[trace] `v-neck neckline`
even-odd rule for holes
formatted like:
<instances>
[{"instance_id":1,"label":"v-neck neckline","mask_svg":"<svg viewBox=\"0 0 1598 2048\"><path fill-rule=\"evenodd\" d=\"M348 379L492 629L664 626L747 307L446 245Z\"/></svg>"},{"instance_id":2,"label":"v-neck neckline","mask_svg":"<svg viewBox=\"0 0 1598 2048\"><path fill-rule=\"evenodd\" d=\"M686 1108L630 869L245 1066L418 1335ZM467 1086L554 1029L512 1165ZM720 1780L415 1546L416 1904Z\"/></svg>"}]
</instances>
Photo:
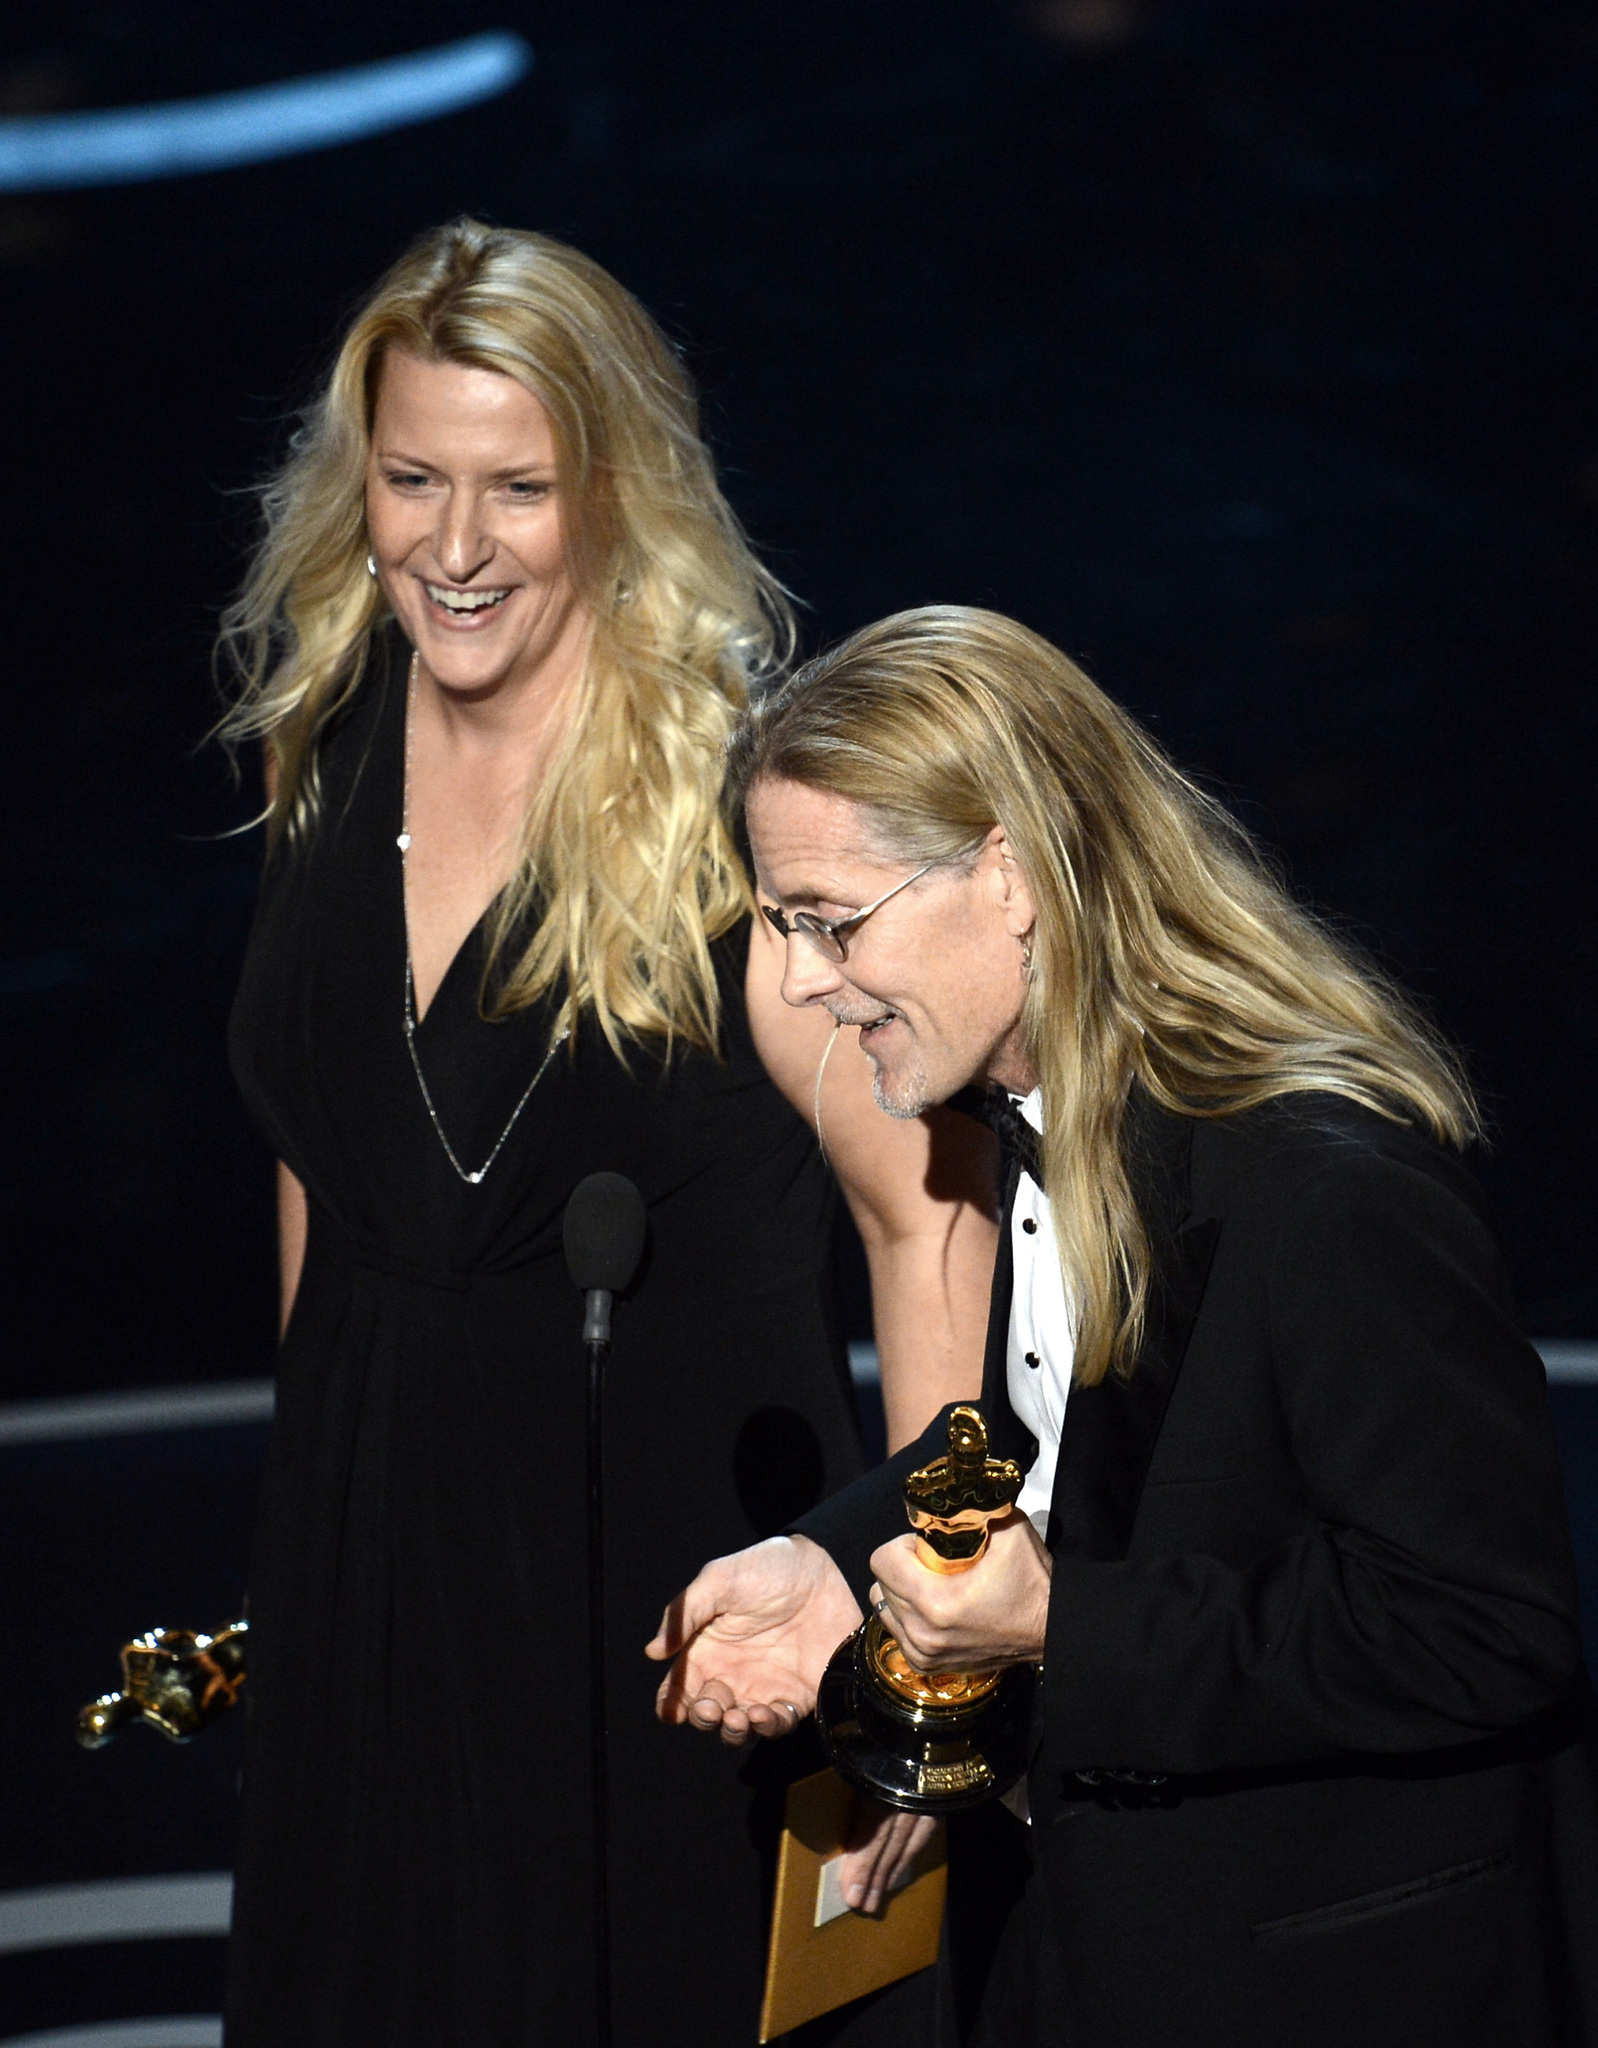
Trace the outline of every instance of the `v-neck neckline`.
<instances>
[{"instance_id":1,"label":"v-neck neckline","mask_svg":"<svg viewBox=\"0 0 1598 2048\"><path fill-rule=\"evenodd\" d=\"M405 897L403 858L401 854L398 883L401 947L404 969L411 983L411 1002L415 1032L423 1032L455 978L465 956L473 950L484 925L503 891L497 892L461 939L451 956L424 1009L417 1009L414 994L414 970Z\"/></svg>"},{"instance_id":2,"label":"v-neck neckline","mask_svg":"<svg viewBox=\"0 0 1598 2048\"><path fill-rule=\"evenodd\" d=\"M383 708L395 725L391 759L390 817L396 824L386 843L397 870L398 925L402 973L409 982L414 1031L419 1036L426 1028L455 977L464 957L471 951L507 885L497 889L455 947L424 1009L417 1009L414 996L414 960L409 923L406 883L406 852L398 843L405 831L406 783L406 738L409 709L409 656L391 662L384 687L399 697L397 717L386 700Z\"/></svg>"}]
</instances>

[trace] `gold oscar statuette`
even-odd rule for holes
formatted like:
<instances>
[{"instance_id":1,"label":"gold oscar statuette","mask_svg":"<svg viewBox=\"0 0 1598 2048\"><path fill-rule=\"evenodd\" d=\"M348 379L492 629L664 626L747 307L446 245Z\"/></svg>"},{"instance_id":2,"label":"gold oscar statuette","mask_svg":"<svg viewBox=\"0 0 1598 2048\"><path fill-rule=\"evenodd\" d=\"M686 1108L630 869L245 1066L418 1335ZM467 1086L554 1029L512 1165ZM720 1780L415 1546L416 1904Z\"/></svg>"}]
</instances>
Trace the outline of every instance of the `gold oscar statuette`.
<instances>
[{"instance_id":1,"label":"gold oscar statuette","mask_svg":"<svg viewBox=\"0 0 1598 2048\"><path fill-rule=\"evenodd\" d=\"M248 1623L241 1620L227 1624L214 1635L175 1629L154 1630L122 1646L123 1689L106 1694L85 1706L77 1717L76 1738L84 1748L102 1748L124 1722L141 1721L175 1742L189 1742L236 1702L245 1683Z\"/></svg>"},{"instance_id":2,"label":"gold oscar statuette","mask_svg":"<svg viewBox=\"0 0 1598 2048\"><path fill-rule=\"evenodd\" d=\"M821 1683L816 1717L828 1758L843 1778L892 1807L940 1815L979 1804L1008 1790L1025 1768L1026 1737L1036 1672L1030 1664L989 1671L918 1672L909 1664L892 1635L875 1614L835 1652ZM991 1525L1011 1513L1024 1477L1015 1462L990 1457L986 1424L975 1406L957 1406L949 1417L948 1453L908 1477L903 1492L921 1566L944 1575L974 1567L987 1547Z\"/></svg>"}]
</instances>

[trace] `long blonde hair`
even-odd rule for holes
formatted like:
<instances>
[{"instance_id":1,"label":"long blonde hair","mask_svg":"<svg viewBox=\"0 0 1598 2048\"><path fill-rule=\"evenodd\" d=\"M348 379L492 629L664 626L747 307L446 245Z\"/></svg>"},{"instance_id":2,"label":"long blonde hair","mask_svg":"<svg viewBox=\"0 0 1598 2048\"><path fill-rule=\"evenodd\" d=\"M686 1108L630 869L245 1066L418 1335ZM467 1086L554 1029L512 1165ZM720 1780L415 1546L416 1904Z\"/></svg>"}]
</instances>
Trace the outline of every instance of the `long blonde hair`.
<instances>
[{"instance_id":1,"label":"long blonde hair","mask_svg":"<svg viewBox=\"0 0 1598 2048\"><path fill-rule=\"evenodd\" d=\"M1282 1095L1329 1090L1460 1146L1477 1133L1477 1115L1459 1065L1405 997L1353 949L1293 902L1241 826L1177 770L1143 730L1058 649L1013 621L988 612L953 607L910 611L868 627L803 669L752 711L733 743L732 786L742 792L760 778L793 780L860 804L876 847L909 864L974 857L996 823L1008 837L1037 909L1023 1022L1044 1098L1043 1164L1063 1270L1080 1312L1075 1376L1088 1385L1135 1359L1149 1298L1150 1243L1129 1182L1121 1124L1134 1081L1169 1112L1221 1118Z\"/></svg>"},{"instance_id":2,"label":"long blonde hair","mask_svg":"<svg viewBox=\"0 0 1598 2048\"><path fill-rule=\"evenodd\" d=\"M720 809L723 746L750 684L780 667L792 650L792 620L782 589L754 558L717 484L687 373L650 315L595 262L548 237L461 220L423 235L382 280L350 325L324 389L306 411L287 460L260 492L266 530L239 598L224 616L222 642L240 688L220 731L231 742L263 737L276 770L268 831L303 840L318 814L320 740L360 686L387 605L366 567L364 496L373 409L389 349L513 376L544 403L553 424L571 574L593 622L589 650L556 751L524 818L517 867L491 918L492 1014L505 1015L558 991L561 1028L590 1008L613 1047L648 1034L713 1047L720 1007L710 945L749 905L748 885Z\"/></svg>"}]
</instances>

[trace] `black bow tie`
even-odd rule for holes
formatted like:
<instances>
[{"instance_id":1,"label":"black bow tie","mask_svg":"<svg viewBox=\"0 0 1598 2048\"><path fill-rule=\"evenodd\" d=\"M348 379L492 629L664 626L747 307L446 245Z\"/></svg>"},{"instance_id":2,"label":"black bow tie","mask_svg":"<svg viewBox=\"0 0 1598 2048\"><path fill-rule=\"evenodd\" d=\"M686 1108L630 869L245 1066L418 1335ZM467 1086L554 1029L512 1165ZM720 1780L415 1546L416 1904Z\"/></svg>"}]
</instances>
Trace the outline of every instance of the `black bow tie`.
<instances>
[{"instance_id":1,"label":"black bow tie","mask_svg":"<svg viewBox=\"0 0 1598 2048\"><path fill-rule=\"evenodd\" d=\"M972 1085L949 1098L947 1106L980 1122L994 1132L1007 1159L1016 1162L1034 1181L1040 1189L1044 1187L1039 1135L1007 1092L997 1086L984 1089Z\"/></svg>"}]
</instances>

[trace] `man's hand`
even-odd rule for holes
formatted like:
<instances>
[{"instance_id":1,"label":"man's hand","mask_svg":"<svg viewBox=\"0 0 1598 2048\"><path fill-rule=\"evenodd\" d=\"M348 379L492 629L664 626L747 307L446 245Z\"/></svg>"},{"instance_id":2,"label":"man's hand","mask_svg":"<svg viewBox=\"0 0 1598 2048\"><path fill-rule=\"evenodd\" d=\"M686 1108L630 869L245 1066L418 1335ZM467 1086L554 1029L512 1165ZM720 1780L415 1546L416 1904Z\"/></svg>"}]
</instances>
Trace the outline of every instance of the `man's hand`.
<instances>
[{"instance_id":1,"label":"man's hand","mask_svg":"<svg viewBox=\"0 0 1598 2048\"><path fill-rule=\"evenodd\" d=\"M842 1896L852 1909L867 1914L875 1912L902 1880L938 1825L935 1817L892 1810L873 1799L861 1797L841 1876Z\"/></svg>"},{"instance_id":2,"label":"man's hand","mask_svg":"<svg viewBox=\"0 0 1598 2048\"><path fill-rule=\"evenodd\" d=\"M914 1537L907 1535L879 1548L870 1561L879 1583L872 1589L873 1604L914 1668L921 1671L991 1669L1010 1664L1042 1660L1053 1561L1026 1516L1014 1512L993 1527L989 1548L977 1564L966 1571L942 1576L917 1562Z\"/></svg>"},{"instance_id":3,"label":"man's hand","mask_svg":"<svg viewBox=\"0 0 1598 2048\"><path fill-rule=\"evenodd\" d=\"M645 1654L658 1661L675 1660L657 1693L656 1714L668 1724L720 1730L722 1741L738 1746L754 1736L773 1737L789 1734L814 1707L819 1681L834 1650L861 1623L861 1610L828 1552L803 1537L776 1537L708 1564L668 1608Z\"/></svg>"}]
</instances>

